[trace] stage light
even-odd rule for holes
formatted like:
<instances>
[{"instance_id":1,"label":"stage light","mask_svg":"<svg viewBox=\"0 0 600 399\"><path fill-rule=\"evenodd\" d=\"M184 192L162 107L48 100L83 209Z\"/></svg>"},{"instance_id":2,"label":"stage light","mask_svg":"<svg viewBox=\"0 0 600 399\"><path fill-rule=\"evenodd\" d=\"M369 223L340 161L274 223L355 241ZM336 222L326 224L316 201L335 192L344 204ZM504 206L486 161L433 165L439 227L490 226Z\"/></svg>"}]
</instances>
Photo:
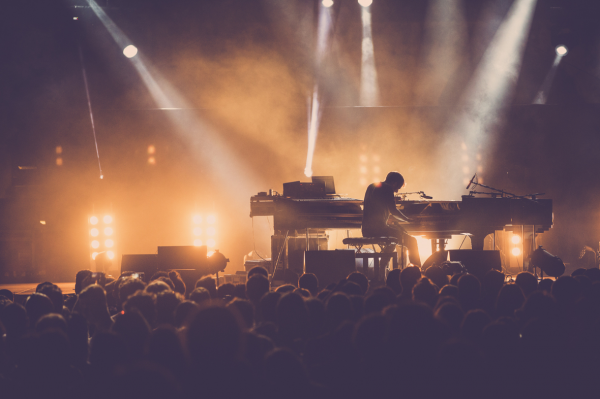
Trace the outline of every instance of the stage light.
<instances>
[{"instance_id":1,"label":"stage light","mask_svg":"<svg viewBox=\"0 0 600 399\"><path fill-rule=\"evenodd\" d=\"M156 160L155 157L152 156L148 158L148 162L150 165L154 165L156 164Z\"/></svg>"},{"instance_id":2,"label":"stage light","mask_svg":"<svg viewBox=\"0 0 600 399\"><path fill-rule=\"evenodd\" d=\"M55 150L56 154L62 154L62 146L56 146Z\"/></svg>"},{"instance_id":3,"label":"stage light","mask_svg":"<svg viewBox=\"0 0 600 399\"><path fill-rule=\"evenodd\" d=\"M334 3L333 0L323 0L322 3L324 7L328 8L332 6L333 6Z\"/></svg>"},{"instance_id":4,"label":"stage light","mask_svg":"<svg viewBox=\"0 0 600 399\"><path fill-rule=\"evenodd\" d=\"M104 234L107 236L109 236L113 234L113 229L110 227L106 227L104 230Z\"/></svg>"},{"instance_id":5,"label":"stage light","mask_svg":"<svg viewBox=\"0 0 600 399\"><path fill-rule=\"evenodd\" d=\"M207 239L207 246L213 248L211 247L215 247L216 243L217 242L213 239L209 239L208 241Z\"/></svg>"},{"instance_id":6,"label":"stage light","mask_svg":"<svg viewBox=\"0 0 600 399\"><path fill-rule=\"evenodd\" d=\"M198 227L195 227L193 230L193 234L196 236L200 236L202 233L202 229Z\"/></svg>"},{"instance_id":7,"label":"stage light","mask_svg":"<svg viewBox=\"0 0 600 399\"><path fill-rule=\"evenodd\" d=\"M96 256L97 258L98 252L93 252L92 255L91 254L93 260L95 260Z\"/></svg>"},{"instance_id":8,"label":"stage light","mask_svg":"<svg viewBox=\"0 0 600 399\"><path fill-rule=\"evenodd\" d=\"M103 217L103 221L105 224L109 224L112 223L113 219L112 220L112 216L108 215L106 215Z\"/></svg>"},{"instance_id":9,"label":"stage light","mask_svg":"<svg viewBox=\"0 0 600 399\"><path fill-rule=\"evenodd\" d=\"M123 53L127 58L132 58L136 56L138 52L138 50L135 46L131 45L128 45L128 46L124 48Z\"/></svg>"},{"instance_id":10,"label":"stage light","mask_svg":"<svg viewBox=\"0 0 600 399\"><path fill-rule=\"evenodd\" d=\"M56 165L58 166L62 166L63 162L63 159L59 157L59 158L56 159Z\"/></svg>"},{"instance_id":11,"label":"stage light","mask_svg":"<svg viewBox=\"0 0 600 399\"><path fill-rule=\"evenodd\" d=\"M92 228L90 232L90 235L93 237L97 237L99 234L99 230L96 228Z\"/></svg>"},{"instance_id":12,"label":"stage light","mask_svg":"<svg viewBox=\"0 0 600 399\"><path fill-rule=\"evenodd\" d=\"M367 172L367 167L365 166L361 166L360 169L360 173L362 174L366 174Z\"/></svg>"},{"instance_id":13,"label":"stage light","mask_svg":"<svg viewBox=\"0 0 600 399\"><path fill-rule=\"evenodd\" d=\"M207 223L212 224L214 224L216 221L216 216L214 215L208 215L207 218Z\"/></svg>"},{"instance_id":14,"label":"stage light","mask_svg":"<svg viewBox=\"0 0 600 399\"><path fill-rule=\"evenodd\" d=\"M216 229L214 227L211 227L207 228L207 235L212 236L214 236L216 233Z\"/></svg>"},{"instance_id":15,"label":"stage light","mask_svg":"<svg viewBox=\"0 0 600 399\"><path fill-rule=\"evenodd\" d=\"M46 225L46 221L42 221L44 220L40 221L40 224L45 225Z\"/></svg>"},{"instance_id":16,"label":"stage light","mask_svg":"<svg viewBox=\"0 0 600 399\"><path fill-rule=\"evenodd\" d=\"M202 217L199 215L194 215L192 219L195 224L199 224L202 223Z\"/></svg>"},{"instance_id":17,"label":"stage light","mask_svg":"<svg viewBox=\"0 0 600 399\"><path fill-rule=\"evenodd\" d=\"M152 155L153 153L154 155L156 150L154 145L149 145L147 150L148 154Z\"/></svg>"},{"instance_id":18,"label":"stage light","mask_svg":"<svg viewBox=\"0 0 600 399\"><path fill-rule=\"evenodd\" d=\"M518 248L516 247L512 249L511 252L513 256L519 256L521 254L521 250Z\"/></svg>"},{"instance_id":19,"label":"stage light","mask_svg":"<svg viewBox=\"0 0 600 399\"><path fill-rule=\"evenodd\" d=\"M555 50L556 50L556 54L559 56L565 56L568 52L568 51L567 47L563 45L558 45L560 46L557 46Z\"/></svg>"},{"instance_id":20,"label":"stage light","mask_svg":"<svg viewBox=\"0 0 600 399\"><path fill-rule=\"evenodd\" d=\"M207 257L209 258L216 252L214 251L210 251L207 253Z\"/></svg>"},{"instance_id":21,"label":"stage light","mask_svg":"<svg viewBox=\"0 0 600 399\"><path fill-rule=\"evenodd\" d=\"M89 219L90 223L90 224L95 225L98 223L98 218L95 216L93 216Z\"/></svg>"},{"instance_id":22,"label":"stage light","mask_svg":"<svg viewBox=\"0 0 600 399\"><path fill-rule=\"evenodd\" d=\"M107 251L107 254L106 252L108 259L112 260L113 258L114 260L115 255L113 251Z\"/></svg>"},{"instance_id":23,"label":"stage light","mask_svg":"<svg viewBox=\"0 0 600 399\"><path fill-rule=\"evenodd\" d=\"M97 249L98 248L100 244L99 241L95 240L94 239L91 243L91 247L95 249Z\"/></svg>"},{"instance_id":24,"label":"stage light","mask_svg":"<svg viewBox=\"0 0 600 399\"><path fill-rule=\"evenodd\" d=\"M202 246L202 240L198 239L194 240L194 246Z\"/></svg>"},{"instance_id":25,"label":"stage light","mask_svg":"<svg viewBox=\"0 0 600 399\"><path fill-rule=\"evenodd\" d=\"M373 2L373 0L358 0L358 3L363 7L369 7Z\"/></svg>"},{"instance_id":26,"label":"stage light","mask_svg":"<svg viewBox=\"0 0 600 399\"><path fill-rule=\"evenodd\" d=\"M110 248L112 248L114 245L114 241L110 239L106 239L108 240L105 240L105 247Z\"/></svg>"},{"instance_id":27,"label":"stage light","mask_svg":"<svg viewBox=\"0 0 600 399\"><path fill-rule=\"evenodd\" d=\"M518 244L522 241L521 240L520 236L517 235L513 235L511 239L512 243L514 244Z\"/></svg>"}]
</instances>

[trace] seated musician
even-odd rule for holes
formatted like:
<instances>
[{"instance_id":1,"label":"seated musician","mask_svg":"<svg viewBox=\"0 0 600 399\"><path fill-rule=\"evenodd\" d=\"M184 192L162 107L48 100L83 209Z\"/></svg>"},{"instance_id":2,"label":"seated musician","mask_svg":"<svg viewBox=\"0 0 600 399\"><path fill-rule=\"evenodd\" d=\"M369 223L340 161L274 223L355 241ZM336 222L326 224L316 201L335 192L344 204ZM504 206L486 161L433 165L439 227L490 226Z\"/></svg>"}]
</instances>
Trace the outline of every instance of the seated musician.
<instances>
[{"instance_id":1,"label":"seated musician","mask_svg":"<svg viewBox=\"0 0 600 399\"><path fill-rule=\"evenodd\" d=\"M364 199L364 205L362 227L362 231L363 237L395 237L400 239L404 246L408 249L410 262L414 265L420 267L421 263L416 239L408 234L400 225L396 224L392 226L388 222L394 220L405 222L412 221L397 209L394 194L398 192L405 184L403 176L397 172L389 172L384 182L374 183L367 188ZM391 247L388 251L394 251Z\"/></svg>"}]
</instances>

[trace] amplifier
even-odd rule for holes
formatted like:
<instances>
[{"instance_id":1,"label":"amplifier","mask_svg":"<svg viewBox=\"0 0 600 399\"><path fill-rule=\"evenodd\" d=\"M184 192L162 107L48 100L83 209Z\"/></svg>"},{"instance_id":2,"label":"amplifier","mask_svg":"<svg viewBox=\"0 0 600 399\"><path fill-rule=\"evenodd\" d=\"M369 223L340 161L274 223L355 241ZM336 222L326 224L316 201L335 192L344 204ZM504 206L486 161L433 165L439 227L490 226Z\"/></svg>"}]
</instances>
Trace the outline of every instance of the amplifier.
<instances>
[{"instance_id":1,"label":"amplifier","mask_svg":"<svg viewBox=\"0 0 600 399\"><path fill-rule=\"evenodd\" d=\"M293 198L326 198L325 189L325 185L322 183L314 183L295 181L297 182L289 182L283 184L283 196Z\"/></svg>"}]
</instances>

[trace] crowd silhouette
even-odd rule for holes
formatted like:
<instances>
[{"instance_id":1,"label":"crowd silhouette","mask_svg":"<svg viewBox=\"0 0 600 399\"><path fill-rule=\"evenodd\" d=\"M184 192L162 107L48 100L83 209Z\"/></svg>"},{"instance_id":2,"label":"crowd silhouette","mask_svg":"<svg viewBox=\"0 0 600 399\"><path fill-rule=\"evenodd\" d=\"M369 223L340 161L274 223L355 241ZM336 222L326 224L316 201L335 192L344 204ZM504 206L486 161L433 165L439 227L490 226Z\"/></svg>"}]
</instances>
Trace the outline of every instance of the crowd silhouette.
<instances>
[{"instance_id":1,"label":"crowd silhouette","mask_svg":"<svg viewBox=\"0 0 600 399\"><path fill-rule=\"evenodd\" d=\"M217 284L212 277L204 277L188 288L176 271L156 273L148 284L126 272L116 280L84 269L76 275L75 295L64 296L58 286L49 282L40 284L21 306L9 290L0 290L0 397L7 398L440 398L573 398L598 397L599 389L595 379L600 371L600 269L581 269L552 281L522 271L513 279L493 269L480 279L461 270L450 276L441 267L433 266L424 272L413 266L389 272L385 286L370 287L368 278L357 271L336 284L321 288L315 274L303 274L296 285L270 286L267 270L257 266L249 271L246 284Z\"/></svg>"}]
</instances>

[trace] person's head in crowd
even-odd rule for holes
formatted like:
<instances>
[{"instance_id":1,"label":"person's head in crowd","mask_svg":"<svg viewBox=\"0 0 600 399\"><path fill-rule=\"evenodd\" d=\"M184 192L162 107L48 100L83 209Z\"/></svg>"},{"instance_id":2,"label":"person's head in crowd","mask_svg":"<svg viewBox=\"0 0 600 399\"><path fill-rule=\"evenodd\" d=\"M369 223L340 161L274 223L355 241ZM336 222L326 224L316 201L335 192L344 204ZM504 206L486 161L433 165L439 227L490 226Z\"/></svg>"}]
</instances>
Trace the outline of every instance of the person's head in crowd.
<instances>
[{"instance_id":1,"label":"person's head in crowd","mask_svg":"<svg viewBox=\"0 0 600 399\"><path fill-rule=\"evenodd\" d=\"M386 344L388 332L388 321L386 317L378 312L371 314L367 314L357 325L354 331L353 338L353 342L354 346L357 350L360 359L366 362L367 365L380 363L381 359L385 357L385 352L387 351Z\"/></svg>"},{"instance_id":2,"label":"person's head in crowd","mask_svg":"<svg viewBox=\"0 0 600 399\"><path fill-rule=\"evenodd\" d=\"M464 313L458 304L451 302L445 302L440 306L436 309L434 314L435 318L450 328L453 336L459 336L462 320L463 322Z\"/></svg>"},{"instance_id":3,"label":"person's head in crowd","mask_svg":"<svg viewBox=\"0 0 600 399\"><path fill-rule=\"evenodd\" d=\"M451 276L449 284L451 285L458 286L458 281L460 278L461 277L467 273L456 273Z\"/></svg>"},{"instance_id":4,"label":"person's head in crowd","mask_svg":"<svg viewBox=\"0 0 600 399\"><path fill-rule=\"evenodd\" d=\"M225 306L235 314L239 314L244 325L244 330L249 330L254 327L255 311L254 307L250 301L236 298L228 303L228 304Z\"/></svg>"},{"instance_id":5,"label":"person's head in crowd","mask_svg":"<svg viewBox=\"0 0 600 399\"><path fill-rule=\"evenodd\" d=\"M541 291L535 291L528 297L523 305L521 314L525 322L535 318L544 319L552 318L556 316L558 309L556 301L552 296L545 292Z\"/></svg>"},{"instance_id":6,"label":"person's head in crowd","mask_svg":"<svg viewBox=\"0 0 600 399\"><path fill-rule=\"evenodd\" d=\"M235 316L227 308L216 306L212 306L199 310L191 320L187 333L187 341L190 357L192 364L196 369L209 370L227 370L241 356L242 338L242 330Z\"/></svg>"},{"instance_id":7,"label":"person's head in crowd","mask_svg":"<svg viewBox=\"0 0 600 399\"><path fill-rule=\"evenodd\" d=\"M587 298L592 285L592 283L591 279L584 274L582 274L574 277L581 285L581 294L583 298Z\"/></svg>"},{"instance_id":8,"label":"person's head in crowd","mask_svg":"<svg viewBox=\"0 0 600 399\"><path fill-rule=\"evenodd\" d=\"M105 331L109 329L112 324L106 298L106 294L103 287L96 284L85 287L78 297L77 303L75 305L74 310L83 314L90 325L93 325L96 330Z\"/></svg>"},{"instance_id":9,"label":"person's head in crowd","mask_svg":"<svg viewBox=\"0 0 600 399\"><path fill-rule=\"evenodd\" d=\"M447 284L440 289L439 294L441 296L450 296L458 299L458 287L450 284Z\"/></svg>"},{"instance_id":10,"label":"person's head in crowd","mask_svg":"<svg viewBox=\"0 0 600 399\"><path fill-rule=\"evenodd\" d=\"M277 292L266 292L262 297L258 303L256 307L257 311L257 318L262 322L276 322L276 314L277 304L282 295Z\"/></svg>"},{"instance_id":11,"label":"person's head in crowd","mask_svg":"<svg viewBox=\"0 0 600 399\"><path fill-rule=\"evenodd\" d=\"M345 321L352 321L354 318L354 307L349 296L341 292L336 292L328 298L325 304L325 313L327 329L331 332L341 325Z\"/></svg>"},{"instance_id":12,"label":"person's head in crowd","mask_svg":"<svg viewBox=\"0 0 600 399\"><path fill-rule=\"evenodd\" d=\"M577 268L571 273L571 277L574 277L578 275L584 275L586 271L586 269L584 268Z\"/></svg>"},{"instance_id":13,"label":"person's head in crowd","mask_svg":"<svg viewBox=\"0 0 600 399\"><path fill-rule=\"evenodd\" d=\"M539 280L538 286L540 291L545 291L543 292L551 293L554 280L553 280L549 278L545 278L540 281Z\"/></svg>"},{"instance_id":14,"label":"person's head in crowd","mask_svg":"<svg viewBox=\"0 0 600 399\"><path fill-rule=\"evenodd\" d=\"M586 269L585 274L592 282L595 282L600 281L600 269L598 268L588 268L590 269ZM0 293L1 295L1 290Z\"/></svg>"},{"instance_id":15,"label":"person's head in crowd","mask_svg":"<svg viewBox=\"0 0 600 399\"><path fill-rule=\"evenodd\" d=\"M6 330L7 338L18 338L24 335L27 331L29 323L29 318L25 307L18 303L13 302L0 309L0 321Z\"/></svg>"},{"instance_id":16,"label":"person's head in crowd","mask_svg":"<svg viewBox=\"0 0 600 399\"><path fill-rule=\"evenodd\" d=\"M145 288L145 292L152 294L157 294L161 292L167 291L171 291L172 290L170 286L162 280L162 277L159 277L159 278L150 282Z\"/></svg>"},{"instance_id":17,"label":"person's head in crowd","mask_svg":"<svg viewBox=\"0 0 600 399\"><path fill-rule=\"evenodd\" d=\"M218 298L217 294L217 290L216 283L215 279L209 276L200 279L196 281L195 286L195 288L202 287L208 290L211 296L211 299L215 299Z\"/></svg>"},{"instance_id":18,"label":"person's head in crowd","mask_svg":"<svg viewBox=\"0 0 600 399\"><path fill-rule=\"evenodd\" d=\"M234 290L235 290L235 286L231 283L224 283L217 288L217 298L223 300L227 299L227 296L230 300L233 296Z\"/></svg>"},{"instance_id":19,"label":"person's head in crowd","mask_svg":"<svg viewBox=\"0 0 600 399\"><path fill-rule=\"evenodd\" d=\"M189 296L189 300L194 302L199 305L204 304L210 304L211 300L211 295L209 291L205 288L203 287L197 287L191 292Z\"/></svg>"},{"instance_id":20,"label":"person's head in crowd","mask_svg":"<svg viewBox=\"0 0 600 399\"><path fill-rule=\"evenodd\" d=\"M74 312L68 315L67 322L67 333L71 347L71 350L74 366L81 368L86 367L88 361L89 351L89 342L88 338L89 334L87 321L82 314Z\"/></svg>"},{"instance_id":21,"label":"person's head in crowd","mask_svg":"<svg viewBox=\"0 0 600 399\"><path fill-rule=\"evenodd\" d=\"M527 297L532 293L538 289L538 283L537 279L533 274L529 272L524 271L517 274L517 276L515 280L515 284L522 288L523 294Z\"/></svg>"},{"instance_id":22,"label":"person's head in crowd","mask_svg":"<svg viewBox=\"0 0 600 399\"><path fill-rule=\"evenodd\" d=\"M123 337L114 332L107 331L97 333L90 340L89 361L92 371L100 376L110 377L117 366L125 365L128 360L129 354L129 349Z\"/></svg>"},{"instance_id":23,"label":"person's head in crowd","mask_svg":"<svg viewBox=\"0 0 600 399\"><path fill-rule=\"evenodd\" d=\"M359 285L360 289L361 290L360 295L364 295L368 292L369 286L369 282L367 276L360 272L353 272L348 275L347 280L355 283Z\"/></svg>"},{"instance_id":24,"label":"person's head in crowd","mask_svg":"<svg viewBox=\"0 0 600 399\"><path fill-rule=\"evenodd\" d=\"M364 301L363 311L365 315L381 312L384 308L394 303L396 298L390 298L390 296L385 294L382 292L373 292L366 297Z\"/></svg>"},{"instance_id":25,"label":"person's head in crowd","mask_svg":"<svg viewBox=\"0 0 600 399\"><path fill-rule=\"evenodd\" d=\"M151 332L148 344L148 359L164 367L168 370L177 378L182 378L186 372L187 360L186 355L179 336L177 330L171 326L159 326ZM182 304L187 303L182 301Z\"/></svg>"},{"instance_id":26,"label":"person's head in crowd","mask_svg":"<svg viewBox=\"0 0 600 399\"><path fill-rule=\"evenodd\" d=\"M175 319L175 327L180 328L184 326L195 312L200 309L198 304L190 300L185 300L180 303L175 310L174 321Z\"/></svg>"},{"instance_id":27,"label":"person's head in crowd","mask_svg":"<svg viewBox=\"0 0 600 399\"><path fill-rule=\"evenodd\" d=\"M424 273L425 276L430 279L433 284L440 288L448 284L449 284L449 280L448 276L441 267L437 266L438 265L433 265L427 269Z\"/></svg>"},{"instance_id":28,"label":"person's head in crowd","mask_svg":"<svg viewBox=\"0 0 600 399\"><path fill-rule=\"evenodd\" d=\"M526 299L521 289L517 284L505 284L498 294L496 305L496 317L508 317L515 318L515 310L520 309Z\"/></svg>"},{"instance_id":29,"label":"person's head in crowd","mask_svg":"<svg viewBox=\"0 0 600 399\"><path fill-rule=\"evenodd\" d=\"M441 296L439 294L435 305L433 309L434 313L442 305L446 303L452 303L458 305L460 308L460 303L457 298L450 296Z\"/></svg>"},{"instance_id":30,"label":"person's head in crowd","mask_svg":"<svg viewBox=\"0 0 600 399\"><path fill-rule=\"evenodd\" d=\"M181 294L171 291L164 291L157 294L155 299L156 311L156 326L162 325L164 324L175 325L175 310L182 300Z\"/></svg>"},{"instance_id":31,"label":"person's head in crowd","mask_svg":"<svg viewBox=\"0 0 600 399\"><path fill-rule=\"evenodd\" d=\"M473 309L477 306L481 293L481 287L479 279L473 275L469 274L463 274L458 280L459 300L464 311L467 311Z\"/></svg>"},{"instance_id":32,"label":"person's head in crowd","mask_svg":"<svg viewBox=\"0 0 600 399\"><path fill-rule=\"evenodd\" d=\"M39 283L36 287L35 293L36 292L42 292L40 291L43 286L48 285L52 285L52 283L48 281L44 281L46 282Z\"/></svg>"},{"instance_id":33,"label":"person's head in crowd","mask_svg":"<svg viewBox=\"0 0 600 399\"><path fill-rule=\"evenodd\" d=\"M286 284L279 286L275 291L279 293L284 294L291 292L293 292L296 288L294 285L290 284Z\"/></svg>"},{"instance_id":34,"label":"person's head in crowd","mask_svg":"<svg viewBox=\"0 0 600 399\"><path fill-rule=\"evenodd\" d=\"M185 296L186 292L186 286L178 271L174 270L170 270L168 273L168 277L172 282L174 287L173 290L183 296Z\"/></svg>"},{"instance_id":35,"label":"person's head in crowd","mask_svg":"<svg viewBox=\"0 0 600 399\"><path fill-rule=\"evenodd\" d=\"M419 268L415 266L408 266L401 271L400 276L400 283L402 287L402 295L408 296L412 296L412 290L414 286L421 277L421 272Z\"/></svg>"},{"instance_id":36,"label":"person's head in crowd","mask_svg":"<svg viewBox=\"0 0 600 399\"><path fill-rule=\"evenodd\" d=\"M505 274L495 269L491 269L486 272L483 276L481 280L481 293L482 297L488 297L492 300L496 300L495 299L503 286L505 281Z\"/></svg>"},{"instance_id":37,"label":"person's head in crowd","mask_svg":"<svg viewBox=\"0 0 600 399\"><path fill-rule=\"evenodd\" d=\"M138 291L142 291L145 289L146 285L141 279L137 278L129 277L125 277L121 282L119 286L118 293L118 298L121 305L133 294Z\"/></svg>"},{"instance_id":38,"label":"person's head in crowd","mask_svg":"<svg viewBox=\"0 0 600 399\"><path fill-rule=\"evenodd\" d=\"M515 353L519 347L519 330L515 320L511 318L501 317L484 327L481 338L481 347L484 355L491 359L506 358L507 354Z\"/></svg>"},{"instance_id":39,"label":"person's head in crowd","mask_svg":"<svg viewBox=\"0 0 600 399\"><path fill-rule=\"evenodd\" d=\"M123 338L127 345L129 354L132 360L138 360L143 358L147 349L147 345L151 330L150 326L144 317L136 310L122 312L116 315L111 331L116 333Z\"/></svg>"},{"instance_id":40,"label":"person's head in crowd","mask_svg":"<svg viewBox=\"0 0 600 399\"><path fill-rule=\"evenodd\" d=\"M29 296L26 302L25 307L27 311L29 318L31 327L35 327L38 320L43 316L47 314L55 312L54 305L50 299L44 294L36 292Z\"/></svg>"},{"instance_id":41,"label":"person's head in crowd","mask_svg":"<svg viewBox=\"0 0 600 399\"><path fill-rule=\"evenodd\" d=\"M396 295L400 295L402 292L402 287L400 283L400 277L401 269L394 269L389 272L387 277L386 280L386 286L387 286L393 290Z\"/></svg>"},{"instance_id":42,"label":"person's head in crowd","mask_svg":"<svg viewBox=\"0 0 600 399\"><path fill-rule=\"evenodd\" d=\"M61 314L63 313L64 299L62 291L57 285L51 283L47 283L40 286L38 292L46 295L52 301L54 308L54 312Z\"/></svg>"},{"instance_id":43,"label":"person's head in crowd","mask_svg":"<svg viewBox=\"0 0 600 399\"><path fill-rule=\"evenodd\" d=\"M328 296L329 296L332 291L329 289L323 289L317 294L317 298L322 301L325 301Z\"/></svg>"},{"instance_id":44,"label":"person's head in crowd","mask_svg":"<svg viewBox=\"0 0 600 399\"><path fill-rule=\"evenodd\" d=\"M437 299L439 289L436 285L432 283L430 279L426 277L422 277L414 286L412 292L412 297L414 301L422 302L428 305L433 308Z\"/></svg>"},{"instance_id":45,"label":"person's head in crowd","mask_svg":"<svg viewBox=\"0 0 600 399\"><path fill-rule=\"evenodd\" d=\"M296 288L296 289L291 292L293 292L298 294L305 298L309 298L312 296L310 292L306 289L302 288Z\"/></svg>"},{"instance_id":46,"label":"person's head in crowd","mask_svg":"<svg viewBox=\"0 0 600 399\"><path fill-rule=\"evenodd\" d=\"M282 295L277 304L276 313L276 321L279 328L279 335L283 342L290 343L296 339L303 339L307 336L308 328L308 310L303 298L299 295L292 292Z\"/></svg>"},{"instance_id":47,"label":"person's head in crowd","mask_svg":"<svg viewBox=\"0 0 600 399\"><path fill-rule=\"evenodd\" d=\"M41 333L47 330L59 330L66 334L67 334L67 323L65 319L62 314L54 313L50 313L41 317L36 324L35 328L38 333Z\"/></svg>"},{"instance_id":48,"label":"person's head in crowd","mask_svg":"<svg viewBox=\"0 0 600 399\"><path fill-rule=\"evenodd\" d=\"M11 301L14 302L14 296L13 292L7 289L0 289L0 295L4 296L5 297Z\"/></svg>"},{"instance_id":49,"label":"person's head in crowd","mask_svg":"<svg viewBox=\"0 0 600 399\"><path fill-rule=\"evenodd\" d=\"M264 367L266 375L270 376L267 383L266 389L268 397L279 397L281 393L286 392L285 396L291 399L310 397L310 387L308 375L300 359L291 350L283 348L277 348L265 356Z\"/></svg>"},{"instance_id":50,"label":"person's head in crowd","mask_svg":"<svg viewBox=\"0 0 600 399\"><path fill-rule=\"evenodd\" d=\"M119 367L114 374L114 378L111 382L113 386L114 394L111 395L111 399L149 398L178 398L182 396L180 384L171 371L152 362L144 362L142 363L129 364L124 367Z\"/></svg>"},{"instance_id":51,"label":"person's head in crowd","mask_svg":"<svg viewBox=\"0 0 600 399\"><path fill-rule=\"evenodd\" d=\"M307 308L309 320L308 325L308 330L309 338L315 338L320 336L325 333L325 306L323 302L315 297L312 297L305 300L305 304Z\"/></svg>"},{"instance_id":52,"label":"person's head in crowd","mask_svg":"<svg viewBox=\"0 0 600 399\"><path fill-rule=\"evenodd\" d=\"M256 274L260 274L267 278L269 277L269 273L268 273L267 269L261 266L256 266L252 268L247 272L247 279L249 279L252 275Z\"/></svg>"},{"instance_id":53,"label":"person's head in crowd","mask_svg":"<svg viewBox=\"0 0 600 399\"><path fill-rule=\"evenodd\" d=\"M581 283L574 278L569 276L561 276L555 280L552 286L551 292L553 296L557 302L560 306L569 306L573 305L579 301L582 297L582 287Z\"/></svg>"},{"instance_id":54,"label":"person's head in crowd","mask_svg":"<svg viewBox=\"0 0 600 399\"><path fill-rule=\"evenodd\" d=\"M270 286L268 278L258 272L249 278L246 283L246 296L256 307L262 297L265 293L269 292Z\"/></svg>"},{"instance_id":55,"label":"person's head in crowd","mask_svg":"<svg viewBox=\"0 0 600 399\"><path fill-rule=\"evenodd\" d=\"M158 279L161 277L168 277L168 272L163 270L160 270L156 272L150 277L150 282Z\"/></svg>"},{"instance_id":56,"label":"person's head in crowd","mask_svg":"<svg viewBox=\"0 0 600 399\"><path fill-rule=\"evenodd\" d=\"M175 291L175 285L171 279L167 276L168 277L162 276L161 276L156 279L150 282L150 284L157 282L163 282L168 286L170 290Z\"/></svg>"},{"instance_id":57,"label":"person's head in crowd","mask_svg":"<svg viewBox=\"0 0 600 399\"><path fill-rule=\"evenodd\" d=\"M87 278L92 276L92 271L90 270L81 270L76 273L75 292L78 296L84 287L85 288L84 284L84 280L89 279Z\"/></svg>"},{"instance_id":58,"label":"person's head in crowd","mask_svg":"<svg viewBox=\"0 0 600 399\"><path fill-rule=\"evenodd\" d=\"M246 287L244 283L236 283L233 292L233 297L241 299L247 299L246 294Z\"/></svg>"},{"instance_id":59,"label":"person's head in crowd","mask_svg":"<svg viewBox=\"0 0 600 399\"><path fill-rule=\"evenodd\" d=\"M312 296L317 296L319 284L317 276L313 273L304 273L299 277L298 282L298 287L301 288L306 289L310 292Z\"/></svg>"},{"instance_id":60,"label":"person's head in crowd","mask_svg":"<svg viewBox=\"0 0 600 399\"><path fill-rule=\"evenodd\" d=\"M124 311L127 312L138 311L146 320L151 327L154 327L156 324L156 307L153 295L143 291L139 291L128 297L123 306Z\"/></svg>"},{"instance_id":61,"label":"person's head in crowd","mask_svg":"<svg viewBox=\"0 0 600 399\"><path fill-rule=\"evenodd\" d=\"M357 296L362 296L362 288L356 282L347 280L342 282L338 288L338 291L346 294L350 296L356 295Z\"/></svg>"},{"instance_id":62,"label":"person's head in crowd","mask_svg":"<svg viewBox=\"0 0 600 399\"><path fill-rule=\"evenodd\" d=\"M480 344L483 331L484 328L492 321L490 316L484 311L480 309L474 309L468 311L465 315L462 321L461 326L461 334L463 338L469 342L476 344Z\"/></svg>"}]
</instances>

